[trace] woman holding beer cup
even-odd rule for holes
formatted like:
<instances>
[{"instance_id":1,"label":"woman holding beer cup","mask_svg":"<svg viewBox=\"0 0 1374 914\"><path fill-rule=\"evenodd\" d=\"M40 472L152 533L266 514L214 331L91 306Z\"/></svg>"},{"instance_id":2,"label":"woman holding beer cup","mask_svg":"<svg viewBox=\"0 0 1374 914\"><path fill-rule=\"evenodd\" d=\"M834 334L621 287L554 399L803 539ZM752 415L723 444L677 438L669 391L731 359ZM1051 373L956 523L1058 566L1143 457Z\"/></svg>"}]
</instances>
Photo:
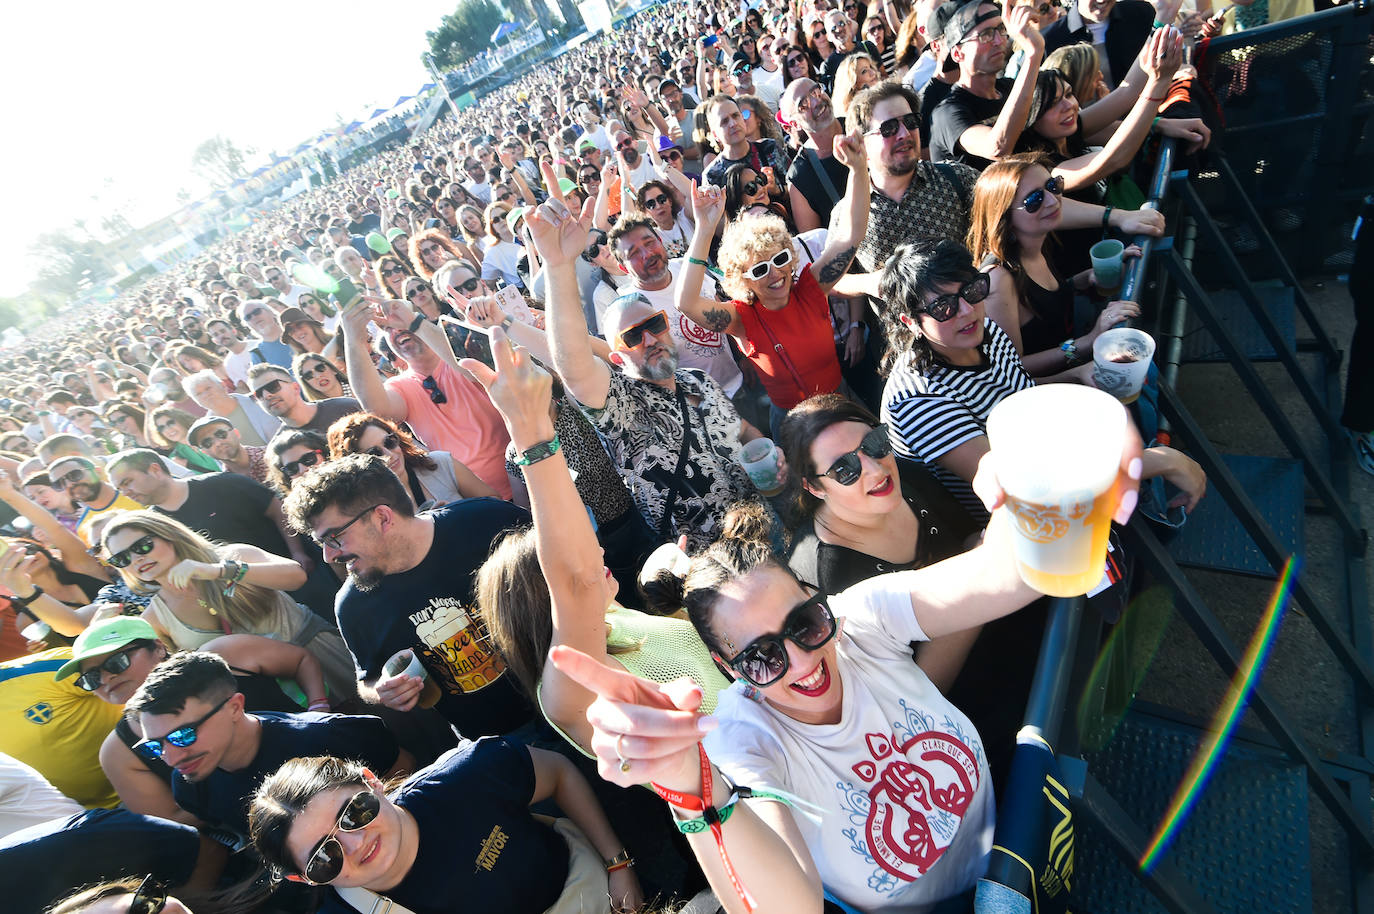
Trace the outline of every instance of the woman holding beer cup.
<instances>
[{"instance_id":1,"label":"woman holding beer cup","mask_svg":"<svg viewBox=\"0 0 1374 914\"><path fill-rule=\"evenodd\" d=\"M1088 333L1076 334L1073 327L1074 291L1090 291L1095 281L1090 268L1063 279L1052 260L1049 239L1061 223L1064 178L1051 174L1049 160L1043 154L1025 153L998 159L980 175L974 189L968 245L977 261L991 265L983 308L1011 340L1027 374L1038 378L1056 374L1082 361L1091 361L1092 345L1097 336L1119 323L1139 315L1139 305L1130 301L1113 301L1107 304ZM1140 256L1138 246L1126 247L1123 257Z\"/></svg>"}]
</instances>

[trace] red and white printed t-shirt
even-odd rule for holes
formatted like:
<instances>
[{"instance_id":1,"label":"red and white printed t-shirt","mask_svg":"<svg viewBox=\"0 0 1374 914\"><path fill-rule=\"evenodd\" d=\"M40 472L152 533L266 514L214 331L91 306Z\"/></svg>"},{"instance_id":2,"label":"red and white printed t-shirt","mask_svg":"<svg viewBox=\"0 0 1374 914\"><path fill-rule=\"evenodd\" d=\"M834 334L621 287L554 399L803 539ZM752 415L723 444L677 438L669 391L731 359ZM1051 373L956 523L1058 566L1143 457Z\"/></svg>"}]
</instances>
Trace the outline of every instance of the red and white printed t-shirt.
<instances>
[{"instance_id":1,"label":"red and white printed t-shirt","mask_svg":"<svg viewBox=\"0 0 1374 914\"><path fill-rule=\"evenodd\" d=\"M717 714L721 725L704 739L709 758L733 783L754 788L781 788L820 808L820 825L797 811L793 815L827 890L842 901L862 911L915 912L972 888L985 870L995 825L993 790L981 739L968 718L944 698L913 661L909 642L929 640L915 620L908 585L912 571L869 578L829 599L843 626L838 638L836 665L843 691L841 721L832 725L802 724L751 698L739 680L719 696Z\"/></svg>"}]
</instances>

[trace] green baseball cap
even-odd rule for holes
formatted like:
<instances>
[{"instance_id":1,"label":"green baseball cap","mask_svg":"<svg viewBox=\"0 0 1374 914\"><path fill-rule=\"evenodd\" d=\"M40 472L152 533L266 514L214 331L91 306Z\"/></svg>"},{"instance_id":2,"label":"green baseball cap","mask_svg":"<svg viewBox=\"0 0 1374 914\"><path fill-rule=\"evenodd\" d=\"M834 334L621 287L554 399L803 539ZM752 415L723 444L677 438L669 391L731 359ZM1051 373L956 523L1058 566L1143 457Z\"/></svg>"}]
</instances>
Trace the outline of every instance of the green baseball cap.
<instances>
[{"instance_id":1,"label":"green baseball cap","mask_svg":"<svg viewBox=\"0 0 1374 914\"><path fill-rule=\"evenodd\" d=\"M142 640L157 640L158 636L151 624L137 616L120 616L93 623L78 636L72 647L73 657L58 670L55 679L60 681L80 672L80 665L83 660L110 653L128 644Z\"/></svg>"}]
</instances>

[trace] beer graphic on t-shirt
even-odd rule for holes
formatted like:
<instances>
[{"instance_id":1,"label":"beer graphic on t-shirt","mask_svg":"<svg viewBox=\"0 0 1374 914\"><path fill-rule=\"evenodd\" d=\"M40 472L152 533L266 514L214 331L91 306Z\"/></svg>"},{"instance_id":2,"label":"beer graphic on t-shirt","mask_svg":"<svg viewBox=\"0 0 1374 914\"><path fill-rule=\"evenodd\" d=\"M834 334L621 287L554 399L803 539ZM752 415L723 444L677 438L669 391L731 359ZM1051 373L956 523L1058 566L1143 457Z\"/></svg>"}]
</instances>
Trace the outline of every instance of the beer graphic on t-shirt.
<instances>
[{"instance_id":1,"label":"beer graphic on t-shirt","mask_svg":"<svg viewBox=\"0 0 1374 914\"><path fill-rule=\"evenodd\" d=\"M459 600L449 597L433 597L425 609L411 615L411 621L422 643L420 650L425 666L448 694L476 692L492 684L505 673L505 664L491 646L488 634L478 618Z\"/></svg>"}]
</instances>

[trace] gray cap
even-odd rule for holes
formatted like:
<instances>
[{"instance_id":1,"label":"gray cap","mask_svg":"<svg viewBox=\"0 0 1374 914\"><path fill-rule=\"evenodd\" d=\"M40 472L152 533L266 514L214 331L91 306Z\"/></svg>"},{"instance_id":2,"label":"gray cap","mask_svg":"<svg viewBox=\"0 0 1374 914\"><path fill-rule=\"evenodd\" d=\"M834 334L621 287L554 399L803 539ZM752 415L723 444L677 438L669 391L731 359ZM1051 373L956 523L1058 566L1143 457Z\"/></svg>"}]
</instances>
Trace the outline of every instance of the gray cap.
<instances>
[{"instance_id":1,"label":"gray cap","mask_svg":"<svg viewBox=\"0 0 1374 914\"><path fill-rule=\"evenodd\" d=\"M947 54L953 47L966 39L981 22L1001 16L1001 8L996 9L980 16L978 11L982 5L991 5L990 0L969 0L954 11L946 24L942 34L942 46Z\"/></svg>"}]
</instances>

